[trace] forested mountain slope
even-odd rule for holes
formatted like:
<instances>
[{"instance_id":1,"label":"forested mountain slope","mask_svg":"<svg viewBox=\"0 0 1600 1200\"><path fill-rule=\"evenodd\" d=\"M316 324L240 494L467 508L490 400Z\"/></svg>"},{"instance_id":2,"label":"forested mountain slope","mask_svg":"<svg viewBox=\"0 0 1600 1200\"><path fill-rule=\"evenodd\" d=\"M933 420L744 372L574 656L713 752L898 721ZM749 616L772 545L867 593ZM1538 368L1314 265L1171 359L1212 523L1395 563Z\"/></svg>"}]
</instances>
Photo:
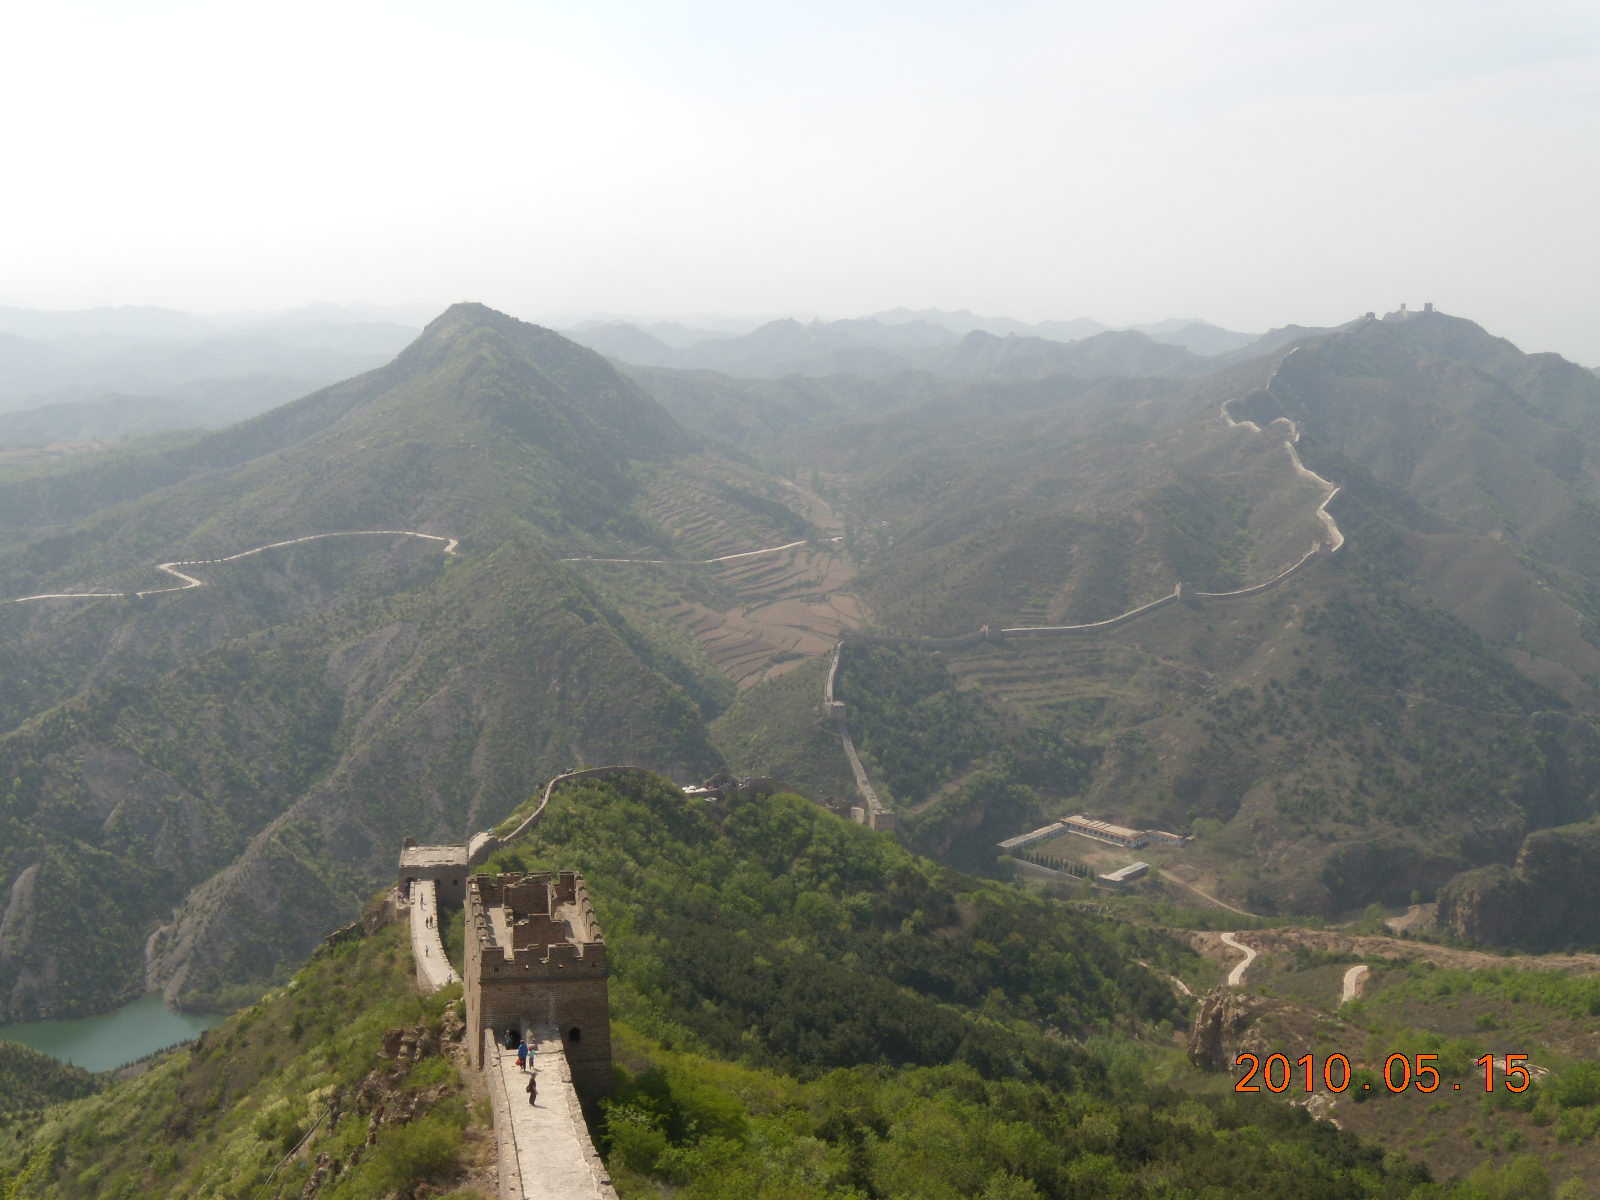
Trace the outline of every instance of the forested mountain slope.
<instances>
[{"instance_id":1,"label":"forested mountain slope","mask_svg":"<svg viewBox=\"0 0 1600 1200\"><path fill-rule=\"evenodd\" d=\"M1223 591L1267 578L1305 553L1321 530L1315 512L1322 495L1290 471L1280 437L1255 437L1228 427L1219 415L1222 404L1266 383L1276 364L1263 360L1209 377L1201 384L1145 380L1084 381L1058 378L1026 383L973 385L898 414L786 438L777 452L803 470L814 468L848 492L864 569L857 585L887 631L945 635L981 625L1055 624L1101 620L1167 594L1180 579L1203 591Z\"/></svg>"},{"instance_id":2,"label":"forested mountain slope","mask_svg":"<svg viewBox=\"0 0 1600 1200\"><path fill-rule=\"evenodd\" d=\"M458 838L499 816L541 777L574 761L636 761L695 778L717 767L701 707L719 696L711 667L640 631L560 559L585 549L647 546L671 554L675 536L644 515L653 479L696 441L637 387L588 350L477 305L459 305L440 318L391 365L189 444L0 481L0 510L13 544L0 554L0 595L153 591L137 598L39 600L0 606L0 1012L13 1018L93 1010L151 984L188 999L225 999L293 963L387 873L400 837ZM184 588L155 563L218 558L311 533L402 530L429 533L435 540L379 534L330 538L177 569L206 586Z\"/></svg>"},{"instance_id":3,"label":"forested mountain slope","mask_svg":"<svg viewBox=\"0 0 1600 1200\"><path fill-rule=\"evenodd\" d=\"M1513 859L1529 831L1586 820L1600 811L1600 660L1591 511L1600 499L1600 393L1591 374L1549 355L1528 356L1461 319L1426 312L1323 331L1284 331L1288 344L1195 381L1049 379L1014 385L973 384L899 413L789 434L767 451L841 496L861 570L854 583L882 633L913 638L902 663L873 648L848 648L840 685L873 777L908 815L907 834L934 853L969 855L1064 809L1087 807L1110 818L1209 830L1178 869L1259 910L1329 913L1432 895L1459 870ZM1341 550L1270 593L1234 598L1194 597L1112 631L917 649L915 637L1102 621L1168 595L1179 581L1202 593L1230 593L1270 579L1328 534L1315 509L1329 491L1311 472L1341 488L1329 509L1346 540ZM1515 888L1477 888L1482 903L1521 895ZM1488 915L1462 928L1508 930Z\"/></svg>"}]
</instances>

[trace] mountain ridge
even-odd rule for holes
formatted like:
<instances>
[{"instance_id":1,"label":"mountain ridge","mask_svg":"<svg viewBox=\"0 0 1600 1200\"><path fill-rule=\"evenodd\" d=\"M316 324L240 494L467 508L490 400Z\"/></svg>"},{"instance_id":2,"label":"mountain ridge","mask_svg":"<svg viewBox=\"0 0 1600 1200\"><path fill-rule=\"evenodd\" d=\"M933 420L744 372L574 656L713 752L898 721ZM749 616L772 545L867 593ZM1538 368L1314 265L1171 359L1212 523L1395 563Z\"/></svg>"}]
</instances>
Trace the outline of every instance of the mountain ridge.
<instances>
[{"instance_id":1,"label":"mountain ridge","mask_svg":"<svg viewBox=\"0 0 1600 1200\"><path fill-rule=\"evenodd\" d=\"M444 312L393 363L216 434L133 457L121 474L98 463L0 486L0 504L23 529L53 521L58 532L0 550L0 578L13 596L110 583L129 591L152 587L155 562L215 558L305 532L404 528L461 539L461 554L448 560L405 540L326 539L203 569L211 586L131 601L56 600L0 609L0 648L10 680L38 681L10 691L0 732L0 774L26 782L0 796L0 889L11 936L0 950L0 1001L12 1015L85 1010L147 986L216 1003L283 968L387 871L390 847L402 833L453 838L572 757L628 758L696 778L720 764L701 730L697 670L646 640L558 560L564 550L621 536L662 537L635 510L644 491L636 474L696 445L662 408L593 352L475 304ZM74 919L74 875L99 874L122 913L75 957L59 941Z\"/></svg>"}]
</instances>

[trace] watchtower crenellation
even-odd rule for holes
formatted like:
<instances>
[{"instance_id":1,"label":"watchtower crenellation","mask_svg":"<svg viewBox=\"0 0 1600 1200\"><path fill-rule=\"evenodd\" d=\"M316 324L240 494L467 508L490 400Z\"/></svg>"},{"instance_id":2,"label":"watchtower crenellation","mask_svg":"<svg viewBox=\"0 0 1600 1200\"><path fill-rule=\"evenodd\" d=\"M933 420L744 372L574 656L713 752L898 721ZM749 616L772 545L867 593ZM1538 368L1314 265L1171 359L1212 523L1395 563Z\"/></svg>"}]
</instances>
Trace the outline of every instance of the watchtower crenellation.
<instances>
[{"instance_id":1,"label":"watchtower crenellation","mask_svg":"<svg viewBox=\"0 0 1600 1200\"><path fill-rule=\"evenodd\" d=\"M465 971L468 1037L476 1065L481 1067L484 1029L526 1031L545 1024L560 1030L575 1085L586 1100L607 1092L611 1078L606 947L580 872L473 876L467 881Z\"/></svg>"}]
</instances>

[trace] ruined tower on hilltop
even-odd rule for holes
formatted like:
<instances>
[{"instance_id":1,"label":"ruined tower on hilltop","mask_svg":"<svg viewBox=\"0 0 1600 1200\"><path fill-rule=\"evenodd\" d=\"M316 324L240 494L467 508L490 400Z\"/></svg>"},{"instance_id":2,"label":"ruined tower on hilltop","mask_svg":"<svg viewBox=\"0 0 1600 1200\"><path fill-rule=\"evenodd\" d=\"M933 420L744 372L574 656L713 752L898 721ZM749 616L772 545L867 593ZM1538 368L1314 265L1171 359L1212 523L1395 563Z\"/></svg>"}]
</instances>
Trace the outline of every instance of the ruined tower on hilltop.
<instances>
[{"instance_id":1,"label":"ruined tower on hilltop","mask_svg":"<svg viewBox=\"0 0 1600 1200\"><path fill-rule=\"evenodd\" d=\"M498 1035L513 1027L531 1040L536 1032L560 1038L576 1088L586 1102L606 1093L612 1083L606 949L581 873L567 872L470 876L467 882L465 966L467 1036L474 1066L483 1067L485 1030Z\"/></svg>"}]
</instances>

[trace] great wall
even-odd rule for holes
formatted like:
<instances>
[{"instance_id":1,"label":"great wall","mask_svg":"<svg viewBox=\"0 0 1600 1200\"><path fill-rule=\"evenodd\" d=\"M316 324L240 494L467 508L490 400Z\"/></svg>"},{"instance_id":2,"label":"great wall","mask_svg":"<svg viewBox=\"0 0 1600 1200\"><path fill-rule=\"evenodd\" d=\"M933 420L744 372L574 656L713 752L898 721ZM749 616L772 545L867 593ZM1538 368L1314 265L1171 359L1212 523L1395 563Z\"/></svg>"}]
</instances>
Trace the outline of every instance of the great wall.
<instances>
[{"instance_id":1,"label":"great wall","mask_svg":"<svg viewBox=\"0 0 1600 1200\"><path fill-rule=\"evenodd\" d=\"M800 539L780 545L700 559L656 559L621 557L599 557L591 555L564 557L559 561L574 562L654 565L711 565L733 562L777 553L814 544L812 539ZM843 539L835 537L823 540L836 543Z\"/></svg>"},{"instance_id":2,"label":"great wall","mask_svg":"<svg viewBox=\"0 0 1600 1200\"><path fill-rule=\"evenodd\" d=\"M178 586L127 592L74 592L48 593L12 598L11 603L23 603L42 600L109 598L132 599L183 591L210 586L207 582L181 571L176 568L228 564L268 551L330 538L381 536L417 538L443 543L442 553L455 556L459 543L456 538L408 530L354 530L312 534L262 545L227 556L205 559L177 560L157 564L152 568L182 581Z\"/></svg>"},{"instance_id":3,"label":"great wall","mask_svg":"<svg viewBox=\"0 0 1600 1200\"><path fill-rule=\"evenodd\" d=\"M1302 557L1261 583L1225 592L1199 592L1180 579L1169 594L1109 618L1077 624L1041 626L982 627L969 633L944 636L922 636L845 632L831 648L830 666L824 682L823 713L832 721L853 776L860 803L851 809L853 818L876 829L891 829L895 816L873 786L849 730L844 703L838 696L837 679L846 644L889 644L935 649L956 649L988 641L1090 635L1115 629L1176 603L1193 600L1224 601L1256 596L1276 588L1317 561L1340 551L1346 539L1328 508L1343 489L1304 466L1297 448L1301 434L1297 423L1285 416L1269 422L1265 429L1251 420L1235 420L1229 410L1236 397L1221 404L1219 415L1227 428L1245 430L1258 435L1278 431L1295 475L1321 488L1323 495L1314 513L1326 531ZM812 543L805 540L703 559L673 559L576 556L564 558L563 562L653 565L712 565L779 553ZM1281 371L1301 348L1295 346L1278 361L1260 394L1270 395ZM825 540L836 546L842 539L836 537Z\"/></svg>"},{"instance_id":4,"label":"great wall","mask_svg":"<svg viewBox=\"0 0 1600 1200\"><path fill-rule=\"evenodd\" d=\"M1050 626L984 627L966 634L941 637L928 637L848 633L834 646L824 687L823 710L833 721L852 769L861 802L852 812L856 819L877 828L893 828L894 816L873 787L849 732L844 703L838 698L836 684L844 648L848 643L905 645L933 649L959 648L987 641L1091 634L1112 630L1180 601L1197 600L1225 601L1259 595L1273 589L1317 561L1337 553L1344 546L1346 538L1328 508L1343 489L1304 466L1297 449L1301 433L1296 422L1284 416L1270 422L1265 430L1255 422L1235 420L1229 412L1233 399L1222 403L1219 415L1229 429L1244 429L1257 435L1278 429L1295 474L1321 488L1324 494L1315 512L1326 532L1300 559L1261 583L1227 592L1198 592L1180 580L1170 594L1113 617L1089 623ZM1261 394L1269 395L1284 365L1300 350L1297 346L1280 359Z\"/></svg>"},{"instance_id":5,"label":"great wall","mask_svg":"<svg viewBox=\"0 0 1600 1200\"><path fill-rule=\"evenodd\" d=\"M502 837L483 831L464 844L421 846L408 838L402 849L391 904L407 920L418 987L431 992L458 983L464 987L466 1070L479 1072L496 1133L497 1200L618 1200L608 1169L594 1147L584 1109L608 1093L611 1071L606 946L580 873L472 874L497 849L522 837L542 818L556 789L566 782L634 774L642 767L611 765L564 772L548 781L535 807ZM463 908L464 978L451 965L441 932L441 895ZM1220 941L1244 955L1228 974L1226 987L1238 988L1258 952L1225 931ZM1356 996L1365 966L1346 972L1341 1003ZM879 828L892 828L892 814L880 805L868 808L867 822ZM874 794L857 757L851 757L869 805ZM836 655L829 673L829 695L838 662ZM1173 981L1186 994L1193 995L1180 979ZM519 1051L527 1054L526 1072Z\"/></svg>"},{"instance_id":6,"label":"great wall","mask_svg":"<svg viewBox=\"0 0 1600 1200\"><path fill-rule=\"evenodd\" d=\"M523 836L541 819L557 786L575 780L614 777L640 771L635 766L615 765L568 771L550 779L533 811L502 837L483 831L464 844L420 846L408 838L401 852L392 904L407 918L418 985L431 992L458 982L463 985L469 1070L479 1071L491 1108L496 1135L499 1200L617 1200L608 1171L594 1147L582 1109L609 1091L611 1066L606 947L581 875L571 872L502 875L472 874L495 850ZM440 897L464 910L464 979L449 962L440 927ZM531 1075L518 1063L520 1046L527 1048ZM527 1092L529 1079L536 1081L537 1095Z\"/></svg>"},{"instance_id":7,"label":"great wall","mask_svg":"<svg viewBox=\"0 0 1600 1200\"><path fill-rule=\"evenodd\" d=\"M548 781L535 807L502 837L485 831L464 844L420 847L407 838L391 903L407 918L418 985L429 992L461 982L466 1012L464 1037L468 1071L479 1071L495 1125L497 1200L618 1200L609 1171L594 1147L584 1109L608 1093L611 1073L606 947L581 873L471 874L494 850L523 836L542 818L557 787L570 781L616 777L643 771L637 766L611 765L564 772ZM1221 986L1208 993L1196 1014L1192 1047L1224 989L1238 989L1261 951L1222 931L1219 942L1242 955ZM440 894L462 901L465 980L450 964L441 934ZM1343 973L1339 1004L1357 999L1370 968L1358 963ZM1195 995L1181 979L1167 977L1185 997ZM836 657L829 673L829 692L838 663ZM526 1051L528 1071L524 1071L519 1051Z\"/></svg>"}]
</instances>

